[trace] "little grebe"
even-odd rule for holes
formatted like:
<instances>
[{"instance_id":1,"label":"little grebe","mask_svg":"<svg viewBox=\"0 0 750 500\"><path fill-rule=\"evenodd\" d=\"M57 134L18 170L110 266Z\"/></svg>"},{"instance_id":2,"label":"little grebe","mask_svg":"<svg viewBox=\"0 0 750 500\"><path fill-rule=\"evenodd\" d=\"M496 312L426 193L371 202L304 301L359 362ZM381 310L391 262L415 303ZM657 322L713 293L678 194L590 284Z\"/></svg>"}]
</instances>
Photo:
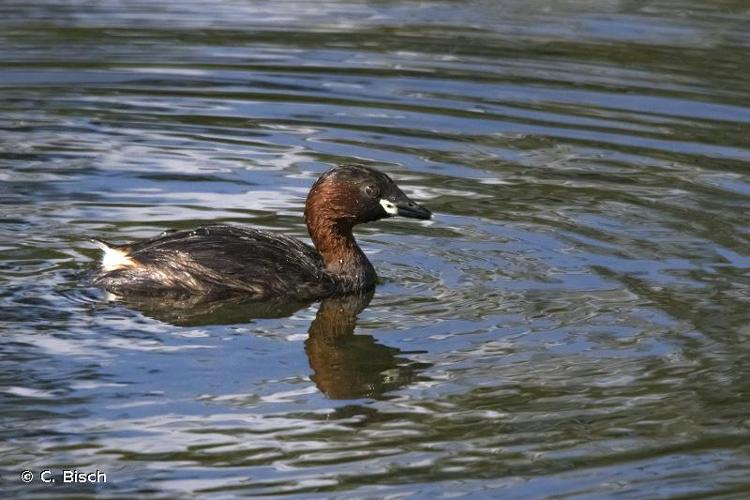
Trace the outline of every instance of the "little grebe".
<instances>
[{"instance_id":1,"label":"little grebe","mask_svg":"<svg viewBox=\"0 0 750 500\"><path fill-rule=\"evenodd\" d=\"M221 225L202 226L193 230L171 231L154 238L119 246L96 240L97 245L104 251L100 270L93 282L117 295L199 295L214 296L240 293L261 299L284 296L300 299L312 299L367 290L373 287L376 281L376 271L356 242L352 232L353 226L397 215L419 219L429 219L432 212L410 200L388 176L374 169L362 166L341 166L327 171L312 186L305 203L305 220L314 248L295 238L250 228Z\"/></svg>"}]
</instances>

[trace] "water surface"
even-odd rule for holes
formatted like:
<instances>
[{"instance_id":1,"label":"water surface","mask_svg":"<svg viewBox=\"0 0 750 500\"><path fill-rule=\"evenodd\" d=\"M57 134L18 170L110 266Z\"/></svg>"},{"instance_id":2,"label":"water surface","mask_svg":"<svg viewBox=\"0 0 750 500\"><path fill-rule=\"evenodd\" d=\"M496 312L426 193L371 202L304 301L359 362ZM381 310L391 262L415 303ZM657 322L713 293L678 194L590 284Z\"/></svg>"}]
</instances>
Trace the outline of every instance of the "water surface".
<instances>
[{"instance_id":1,"label":"water surface","mask_svg":"<svg viewBox=\"0 0 750 500\"><path fill-rule=\"evenodd\" d=\"M750 9L742 1L337 1L323 2L211 0L198 2L9 0L0 4L0 473L4 495L98 492L109 496L274 495L432 498L457 494L520 497L694 497L711 494L742 498L750 494L750 189L750 69ZM98 254L89 237L121 242L207 222L248 224L307 238L301 214L305 195L314 178L331 166L351 160L387 171L413 198L437 213L433 221L390 220L364 226L356 234L382 278L374 296L309 304L178 304L172 309L114 302L84 284ZM67 469L106 471L109 482L97 485L23 485L19 472Z\"/></svg>"}]
</instances>

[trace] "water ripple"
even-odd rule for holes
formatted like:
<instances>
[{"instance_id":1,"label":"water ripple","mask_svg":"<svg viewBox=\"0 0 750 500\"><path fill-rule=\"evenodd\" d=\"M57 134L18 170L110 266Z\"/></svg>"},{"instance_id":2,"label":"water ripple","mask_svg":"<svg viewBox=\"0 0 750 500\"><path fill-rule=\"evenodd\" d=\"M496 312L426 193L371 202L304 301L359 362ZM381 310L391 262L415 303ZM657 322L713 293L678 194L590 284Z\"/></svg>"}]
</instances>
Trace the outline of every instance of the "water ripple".
<instances>
[{"instance_id":1,"label":"water ripple","mask_svg":"<svg viewBox=\"0 0 750 500\"><path fill-rule=\"evenodd\" d=\"M3 406L1 470L4 496L49 495L43 484L27 486L15 480L20 470L65 467L108 472L108 484L65 490L71 494L210 496L294 494L307 497L485 495L520 497L589 496L747 496L748 413L749 179L748 10L743 2L516 1L414 2L187 1L10 2L0 4L0 160L0 330L0 401ZM357 235L382 279L370 304L340 304L348 331L330 338L331 307L321 304L220 302L122 303L86 285L96 253L90 237L120 242L209 221L253 225L306 239L302 210L308 186L330 165L351 160L382 168L437 215L427 223L393 220L362 227Z\"/></svg>"}]
</instances>

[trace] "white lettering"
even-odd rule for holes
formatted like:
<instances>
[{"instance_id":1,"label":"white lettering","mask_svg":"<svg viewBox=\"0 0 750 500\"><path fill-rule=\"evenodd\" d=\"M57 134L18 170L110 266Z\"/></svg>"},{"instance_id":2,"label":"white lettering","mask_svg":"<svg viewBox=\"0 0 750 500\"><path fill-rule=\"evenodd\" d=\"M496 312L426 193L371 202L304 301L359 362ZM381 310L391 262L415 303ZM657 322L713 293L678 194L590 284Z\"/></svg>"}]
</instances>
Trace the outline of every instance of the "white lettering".
<instances>
[{"instance_id":1,"label":"white lettering","mask_svg":"<svg viewBox=\"0 0 750 500\"><path fill-rule=\"evenodd\" d=\"M107 477L105 473L97 469L95 472L85 472L74 469L72 470L63 470L63 483L107 483Z\"/></svg>"}]
</instances>

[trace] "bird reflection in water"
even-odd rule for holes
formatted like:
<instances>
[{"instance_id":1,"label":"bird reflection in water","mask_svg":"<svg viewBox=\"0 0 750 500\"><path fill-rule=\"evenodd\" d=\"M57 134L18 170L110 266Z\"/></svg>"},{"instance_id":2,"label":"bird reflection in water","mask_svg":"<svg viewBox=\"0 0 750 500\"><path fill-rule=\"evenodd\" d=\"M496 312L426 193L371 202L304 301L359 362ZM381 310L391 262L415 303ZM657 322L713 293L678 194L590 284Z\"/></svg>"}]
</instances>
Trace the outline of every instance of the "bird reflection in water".
<instances>
[{"instance_id":1,"label":"bird reflection in water","mask_svg":"<svg viewBox=\"0 0 750 500\"><path fill-rule=\"evenodd\" d=\"M354 335L358 314L370 303L373 293L369 293L330 298L323 301L309 329L305 347L313 374L311 378L321 392L332 399L352 399L364 397L376 398L387 392L406 385L415 380L419 371L430 365L416 362L400 355L406 354L399 349L380 344L370 335Z\"/></svg>"},{"instance_id":2,"label":"bird reflection in water","mask_svg":"<svg viewBox=\"0 0 750 500\"><path fill-rule=\"evenodd\" d=\"M369 305L374 292L370 292L323 299L309 328L305 348L312 372L311 379L322 393L331 399L382 398L386 393L407 385L416 380L420 371L431 365L406 358L404 351L378 343L372 335L354 334L359 313ZM237 297L208 301L198 298L168 299L161 298L128 299L126 304L153 318L178 326L197 326L246 323L256 319L280 318L289 316L301 309L309 306L311 302L293 302L278 300L259 302Z\"/></svg>"}]
</instances>

